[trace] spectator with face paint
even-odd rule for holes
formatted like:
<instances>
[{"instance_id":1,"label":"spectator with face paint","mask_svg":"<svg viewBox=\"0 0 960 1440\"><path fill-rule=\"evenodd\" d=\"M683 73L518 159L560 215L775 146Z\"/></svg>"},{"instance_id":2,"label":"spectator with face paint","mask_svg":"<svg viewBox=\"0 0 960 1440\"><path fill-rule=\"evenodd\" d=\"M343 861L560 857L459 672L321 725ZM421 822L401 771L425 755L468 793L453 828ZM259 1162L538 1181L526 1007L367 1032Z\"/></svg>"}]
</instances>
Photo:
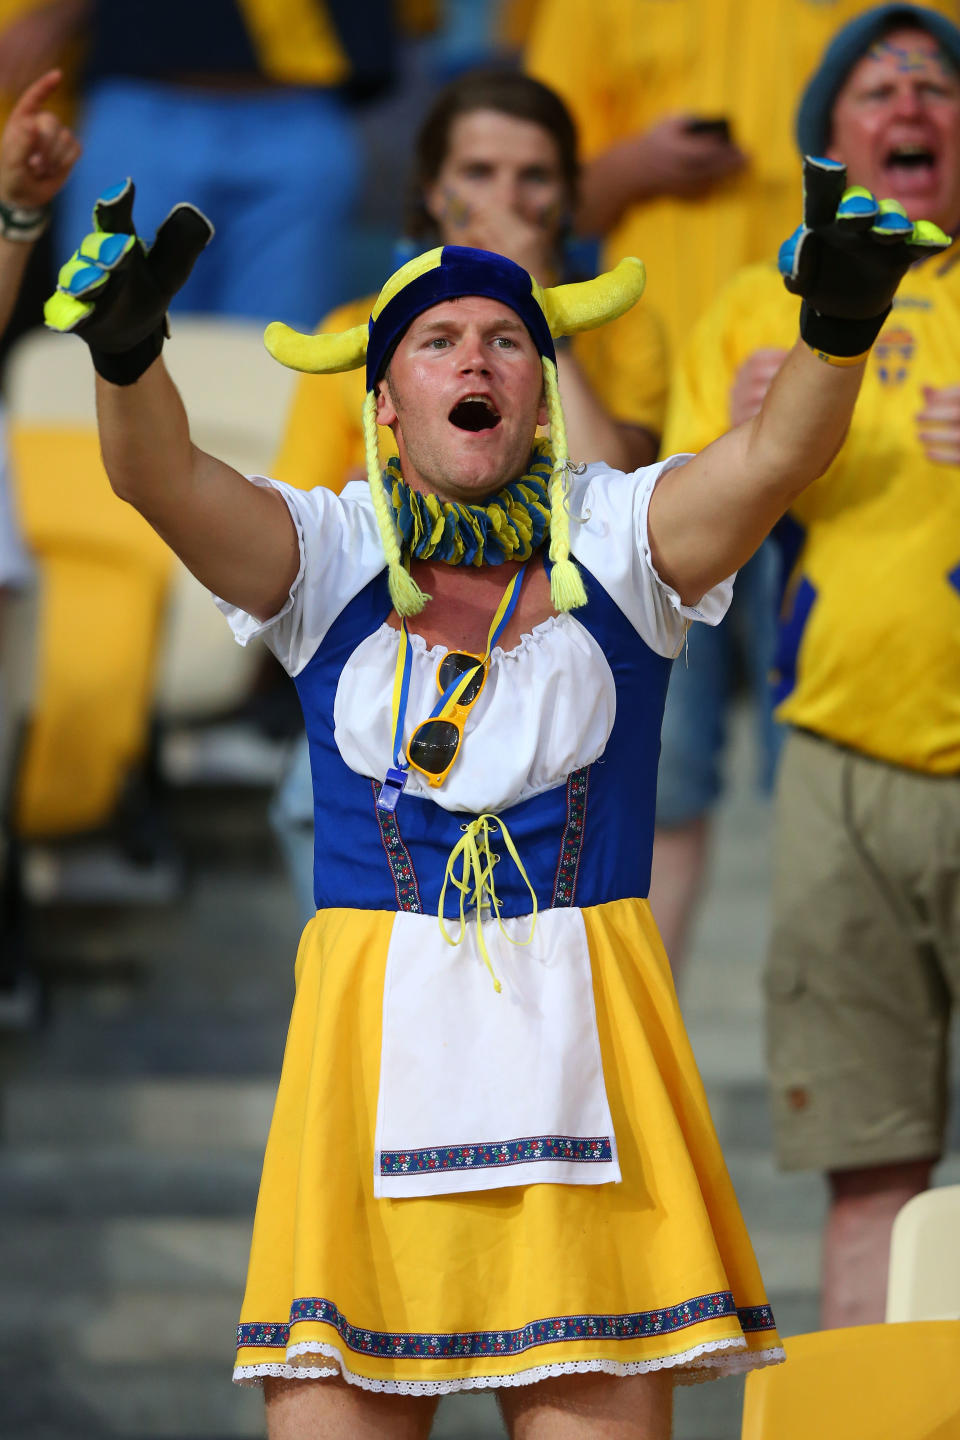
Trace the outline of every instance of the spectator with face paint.
<instances>
[{"instance_id":1,"label":"spectator with face paint","mask_svg":"<svg viewBox=\"0 0 960 1440\"><path fill-rule=\"evenodd\" d=\"M778 784L773 922L767 972L768 1047L777 1153L783 1168L823 1170L831 1187L823 1266L823 1322L828 1327L883 1319L890 1223L902 1203L927 1186L944 1141L946 1037L960 985L960 374L960 254L955 246L909 270L875 347L846 443L827 475L795 502L782 529L787 574L774 679L777 714L789 728ZM909 216L930 215L952 236L960 226L960 30L937 13L912 6L884 4L841 29L806 88L797 120L799 145L846 162L852 182L894 196ZM790 344L792 313L773 266L744 269L695 330L682 358L666 444L698 448L716 434L755 415Z\"/></svg>"}]
</instances>

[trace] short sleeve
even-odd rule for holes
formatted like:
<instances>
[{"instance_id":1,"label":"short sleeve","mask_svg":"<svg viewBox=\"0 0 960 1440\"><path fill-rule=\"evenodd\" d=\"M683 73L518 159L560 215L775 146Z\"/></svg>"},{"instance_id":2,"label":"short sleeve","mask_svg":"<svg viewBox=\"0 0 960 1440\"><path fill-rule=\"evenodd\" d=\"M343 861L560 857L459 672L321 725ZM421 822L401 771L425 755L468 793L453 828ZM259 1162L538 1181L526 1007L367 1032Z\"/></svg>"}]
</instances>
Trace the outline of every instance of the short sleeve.
<instances>
[{"instance_id":1,"label":"short sleeve","mask_svg":"<svg viewBox=\"0 0 960 1440\"><path fill-rule=\"evenodd\" d=\"M307 665L340 612L386 566L367 485L352 481L339 496L324 488L302 491L293 486L254 475L249 483L276 489L283 496L296 527L301 563L286 601L276 614L264 622L216 597L216 603L226 617L239 644L243 645L261 637L289 674L295 676Z\"/></svg>"},{"instance_id":2,"label":"short sleeve","mask_svg":"<svg viewBox=\"0 0 960 1440\"><path fill-rule=\"evenodd\" d=\"M599 465L589 466L582 475L575 476L570 495L571 529L571 552L610 595L646 643L658 654L672 657L678 653L691 620L716 626L723 619L732 599L734 576L727 578L707 592L695 606L684 605L677 592L660 578L653 564L648 535L648 511L650 498L662 474L692 458L688 455L676 455L627 475Z\"/></svg>"}]
</instances>

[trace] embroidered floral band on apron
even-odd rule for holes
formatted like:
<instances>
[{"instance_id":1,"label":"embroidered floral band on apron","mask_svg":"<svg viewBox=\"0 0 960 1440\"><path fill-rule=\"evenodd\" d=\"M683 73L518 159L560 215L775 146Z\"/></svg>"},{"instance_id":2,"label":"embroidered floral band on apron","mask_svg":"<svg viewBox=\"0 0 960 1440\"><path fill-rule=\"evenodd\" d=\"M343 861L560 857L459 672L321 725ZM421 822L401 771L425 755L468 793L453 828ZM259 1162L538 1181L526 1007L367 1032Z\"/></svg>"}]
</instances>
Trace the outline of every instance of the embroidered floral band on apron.
<instances>
[{"instance_id":1,"label":"embroidered floral band on apron","mask_svg":"<svg viewBox=\"0 0 960 1440\"><path fill-rule=\"evenodd\" d=\"M462 825L463 836L449 857L437 918L400 911L394 921L385 976L381 1065L374 1162L374 1194L379 1197L441 1195L537 1183L604 1184L621 1180L602 1068L587 940L579 912L562 909L538 913L532 886L530 917L502 918L493 873L502 856L491 847L501 844L529 886L523 865L504 820L488 813ZM460 751L469 710L486 682L492 651L513 613L525 573L522 567L512 578L492 620L484 656L449 651L437 669L438 703L403 746L404 724L412 658L404 620L401 625L393 698L393 760L380 793L379 808L394 811L413 765L435 786L442 783ZM460 930L452 939L443 920L443 900L449 883L460 893Z\"/></svg>"}]
</instances>

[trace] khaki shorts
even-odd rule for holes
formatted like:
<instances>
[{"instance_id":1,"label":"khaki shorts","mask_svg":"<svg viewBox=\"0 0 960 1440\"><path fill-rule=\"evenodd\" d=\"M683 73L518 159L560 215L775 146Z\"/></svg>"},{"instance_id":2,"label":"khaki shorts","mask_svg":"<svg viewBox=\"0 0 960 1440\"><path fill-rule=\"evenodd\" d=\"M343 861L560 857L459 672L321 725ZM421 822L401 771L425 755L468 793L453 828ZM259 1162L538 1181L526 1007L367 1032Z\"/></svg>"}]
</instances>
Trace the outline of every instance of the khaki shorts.
<instances>
[{"instance_id":1,"label":"khaki shorts","mask_svg":"<svg viewBox=\"0 0 960 1440\"><path fill-rule=\"evenodd\" d=\"M767 1048L777 1158L783 1169L841 1170L936 1157L941 1153L947 1100L947 1045L952 1004L960 995L960 777L935 777L878 762L799 731L791 731L784 747L777 787L773 919L766 974Z\"/></svg>"}]
</instances>

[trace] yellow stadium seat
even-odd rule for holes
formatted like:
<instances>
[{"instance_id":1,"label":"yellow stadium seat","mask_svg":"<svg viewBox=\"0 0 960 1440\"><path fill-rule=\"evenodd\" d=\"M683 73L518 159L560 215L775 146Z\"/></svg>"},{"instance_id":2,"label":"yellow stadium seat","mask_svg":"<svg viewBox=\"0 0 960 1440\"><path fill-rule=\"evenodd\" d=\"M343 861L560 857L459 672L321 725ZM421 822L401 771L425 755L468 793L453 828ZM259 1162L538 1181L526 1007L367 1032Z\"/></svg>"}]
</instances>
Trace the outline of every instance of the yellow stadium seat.
<instances>
[{"instance_id":1,"label":"yellow stadium seat","mask_svg":"<svg viewBox=\"0 0 960 1440\"><path fill-rule=\"evenodd\" d=\"M888 1322L946 1319L960 1320L960 1185L933 1188L913 1198L897 1214L892 1230L886 1316Z\"/></svg>"},{"instance_id":2,"label":"yellow stadium seat","mask_svg":"<svg viewBox=\"0 0 960 1440\"><path fill-rule=\"evenodd\" d=\"M116 499L103 472L96 433L92 428L30 426L12 418L9 439L17 505L26 541L36 556L41 583L39 643L36 701L23 755L15 812L17 828L27 838L59 836L93 829L110 819L126 776L145 751L153 690L157 645L173 559L165 546L137 513Z\"/></svg>"},{"instance_id":3,"label":"yellow stadium seat","mask_svg":"<svg viewBox=\"0 0 960 1440\"><path fill-rule=\"evenodd\" d=\"M40 331L24 337L11 355L7 377L12 478L25 539L39 559L41 602L37 704L24 755L17 807L18 826L27 838L63 836L96 828L110 820L126 774L145 752L152 715L171 723L200 720L228 712L248 696L259 661L258 647L238 648L209 596L133 510L113 497L98 456L90 359L82 343ZM217 320L178 318L165 357L185 399L195 443L251 474L268 468L277 444L295 378L266 354L259 325Z\"/></svg>"},{"instance_id":4,"label":"yellow stadium seat","mask_svg":"<svg viewBox=\"0 0 960 1440\"><path fill-rule=\"evenodd\" d=\"M795 1336L785 1340L786 1364L750 1373L746 1383L741 1440L960 1440L960 1322L943 1321L857 1327Z\"/></svg>"}]
</instances>

